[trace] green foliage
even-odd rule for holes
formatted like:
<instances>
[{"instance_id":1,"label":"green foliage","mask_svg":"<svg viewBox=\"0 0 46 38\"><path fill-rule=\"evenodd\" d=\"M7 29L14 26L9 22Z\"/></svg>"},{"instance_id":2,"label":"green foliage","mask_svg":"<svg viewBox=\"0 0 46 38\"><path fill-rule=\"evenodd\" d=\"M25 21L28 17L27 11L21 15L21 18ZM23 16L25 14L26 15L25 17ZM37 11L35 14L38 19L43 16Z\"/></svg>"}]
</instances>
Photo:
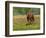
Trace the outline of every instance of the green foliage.
<instances>
[{"instance_id":1,"label":"green foliage","mask_svg":"<svg viewBox=\"0 0 46 38\"><path fill-rule=\"evenodd\" d=\"M31 11L33 14L38 15L40 14L40 8L24 8L20 7L22 8L18 7L13 7L13 16L18 15L24 15L29 11Z\"/></svg>"}]
</instances>

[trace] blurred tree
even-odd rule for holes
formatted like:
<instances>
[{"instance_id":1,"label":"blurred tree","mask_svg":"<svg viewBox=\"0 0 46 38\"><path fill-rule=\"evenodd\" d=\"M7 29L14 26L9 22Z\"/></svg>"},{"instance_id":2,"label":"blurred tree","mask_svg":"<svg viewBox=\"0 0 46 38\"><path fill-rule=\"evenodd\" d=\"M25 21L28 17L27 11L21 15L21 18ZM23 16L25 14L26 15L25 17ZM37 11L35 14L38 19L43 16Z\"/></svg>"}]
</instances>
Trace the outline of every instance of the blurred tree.
<instances>
[{"instance_id":1,"label":"blurred tree","mask_svg":"<svg viewBox=\"0 0 46 38\"><path fill-rule=\"evenodd\" d=\"M40 8L23 8L17 7L13 7L13 15L24 15L29 11L31 11L33 14L38 15L40 14Z\"/></svg>"}]
</instances>

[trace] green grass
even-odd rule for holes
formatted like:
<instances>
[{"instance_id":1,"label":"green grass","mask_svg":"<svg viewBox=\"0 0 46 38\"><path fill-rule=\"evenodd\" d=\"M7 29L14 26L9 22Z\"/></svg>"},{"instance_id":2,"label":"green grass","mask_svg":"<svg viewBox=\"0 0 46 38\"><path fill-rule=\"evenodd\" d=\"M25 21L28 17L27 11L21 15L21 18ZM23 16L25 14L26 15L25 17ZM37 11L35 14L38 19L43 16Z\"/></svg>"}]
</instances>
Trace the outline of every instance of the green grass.
<instances>
[{"instance_id":1,"label":"green grass","mask_svg":"<svg viewBox=\"0 0 46 38\"><path fill-rule=\"evenodd\" d=\"M38 15L33 16L35 17L35 20L33 24L31 25L32 24L26 25L27 23L26 15L17 15L19 16L14 16L13 19L13 31L20 30L39 30L40 28L40 16Z\"/></svg>"}]
</instances>

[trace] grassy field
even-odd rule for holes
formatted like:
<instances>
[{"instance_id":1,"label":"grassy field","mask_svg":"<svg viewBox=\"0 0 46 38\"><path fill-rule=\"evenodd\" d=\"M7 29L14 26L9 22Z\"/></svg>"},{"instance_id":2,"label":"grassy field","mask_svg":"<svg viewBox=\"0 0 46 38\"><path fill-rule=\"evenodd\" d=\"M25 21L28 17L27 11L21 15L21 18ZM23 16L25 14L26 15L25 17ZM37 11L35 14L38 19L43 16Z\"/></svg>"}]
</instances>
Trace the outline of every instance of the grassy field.
<instances>
[{"instance_id":1,"label":"grassy field","mask_svg":"<svg viewBox=\"0 0 46 38\"><path fill-rule=\"evenodd\" d=\"M26 15L19 15L17 16L13 16L13 31L22 30L39 30L40 28L40 15L34 15L35 19L34 23L31 25L31 24L26 26L27 22Z\"/></svg>"}]
</instances>

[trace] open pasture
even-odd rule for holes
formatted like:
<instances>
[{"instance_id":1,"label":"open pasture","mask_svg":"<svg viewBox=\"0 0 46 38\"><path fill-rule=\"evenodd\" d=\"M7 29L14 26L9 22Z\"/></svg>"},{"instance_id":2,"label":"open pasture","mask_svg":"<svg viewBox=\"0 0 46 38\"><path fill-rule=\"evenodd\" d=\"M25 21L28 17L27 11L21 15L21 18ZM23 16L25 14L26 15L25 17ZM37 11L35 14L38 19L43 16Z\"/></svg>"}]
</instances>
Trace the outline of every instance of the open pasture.
<instances>
[{"instance_id":1,"label":"open pasture","mask_svg":"<svg viewBox=\"0 0 46 38\"><path fill-rule=\"evenodd\" d=\"M26 17L26 15L16 15L18 16L13 16L13 29L14 31L23 30L39 30L40 28L40 15L34 15L35 19L34 23L31 25L32 24L28 25L25 25L28 23Z\"/></svg>"}]
</instances>

